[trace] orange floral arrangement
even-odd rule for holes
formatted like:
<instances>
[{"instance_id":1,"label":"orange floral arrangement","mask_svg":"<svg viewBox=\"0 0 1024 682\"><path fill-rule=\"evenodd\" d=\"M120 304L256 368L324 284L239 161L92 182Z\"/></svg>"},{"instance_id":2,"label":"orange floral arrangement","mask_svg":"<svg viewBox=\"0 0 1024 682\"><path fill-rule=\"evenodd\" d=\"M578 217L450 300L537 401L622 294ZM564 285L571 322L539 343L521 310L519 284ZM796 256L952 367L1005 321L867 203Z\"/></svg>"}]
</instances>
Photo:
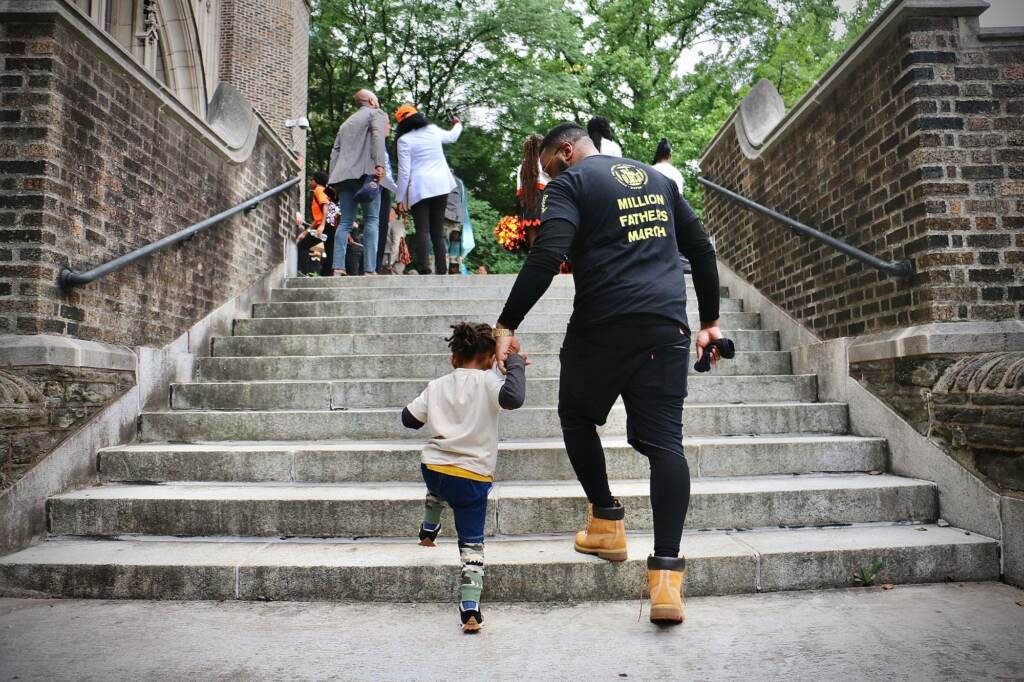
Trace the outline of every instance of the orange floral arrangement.
<instances>
[{"instance_id":1,"label":"orange floral arrangement","mask_svg":"<svg viewBox=\"0 0 1024 682\"><path fill-rule=\"evenodd\" d=\"M517 252L525 246L526 242L525 230L516 216L507 215L501 218L494 229L494 233L498 242L502 247L511 252Z\"/></svg>"}]
</instances>

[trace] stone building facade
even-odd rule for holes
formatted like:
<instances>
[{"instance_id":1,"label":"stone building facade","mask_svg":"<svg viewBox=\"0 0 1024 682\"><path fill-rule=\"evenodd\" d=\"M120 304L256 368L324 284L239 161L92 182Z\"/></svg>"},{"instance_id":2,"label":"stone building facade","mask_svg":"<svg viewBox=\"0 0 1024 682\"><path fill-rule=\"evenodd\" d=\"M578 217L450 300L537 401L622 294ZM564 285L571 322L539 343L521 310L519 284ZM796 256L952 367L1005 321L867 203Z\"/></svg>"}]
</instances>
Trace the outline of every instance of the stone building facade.
<instances>
[{"instance_id":1,"label":"stone building facade","mask_svg":"<svg viewBox=\"0 0 1024 682\"><path fill-rule=\"evenodd\" d=\"M301 185L265 202L253 212L240 215L85 286L64 290L57 283L62 268L84 271L178 231L299 175L305 140L294 121L304 116L309 5L301 0L0 0L0 323L0 383L21 387L0 394L0 480L12 483L40 457L126 387L137 368L99 360L77 367L45 362L55 337L132 347L163 348L284 261L294 213L300 208ZM102 358L102 353L78 352L73 358Z\"/></svg>"},{"instance_id":2,"label":"stone building facade","mask_svg":"<svg viewBox=\"0 0 1024 682\"><path fill-rule=\"evenodd\" d=\"M888 276L765 217L711 195L704 211L721 257L774 301L822 338L853 336L931 322L1021 319L1024 311L1024 41L980 32L976 17L908 16L892 29L894 39L871 47L852 68L848 63L838 79L825 95L813 91L787 118L785 128L754 144L746 137L739 112L707 149L700 166L707 178L884 259L914 261L915 275L906 281Z\"/></svg>"},{"instance_id":3,"label":"stone building facade","mask_svg":"<svg viewBox=\"0 0 1024 682\"><path fill-rule=\"evenodd\" d=\"M907 474L940 480L940 496L970 496L977 511L1003 530L1007 579L1024 585L1024 535L1018 520L1024 517L1024 28L983 28L978 21L988 4L977 0L895 0L790 112L767 80L757 85L705 150L700 163L703 177L886 261L910 260L914 272L907 278L884 273L706 188L703 217L733 286L754 289L773 320L786 322L796 365L819 374L820 391L865 407L850 417L864 432L902 442L909 450L893 454ZM860 388L903 419L901 426L861 399ZM890 430L907 426L910 434L896 438Z\"/></svg>"}]
</instances>

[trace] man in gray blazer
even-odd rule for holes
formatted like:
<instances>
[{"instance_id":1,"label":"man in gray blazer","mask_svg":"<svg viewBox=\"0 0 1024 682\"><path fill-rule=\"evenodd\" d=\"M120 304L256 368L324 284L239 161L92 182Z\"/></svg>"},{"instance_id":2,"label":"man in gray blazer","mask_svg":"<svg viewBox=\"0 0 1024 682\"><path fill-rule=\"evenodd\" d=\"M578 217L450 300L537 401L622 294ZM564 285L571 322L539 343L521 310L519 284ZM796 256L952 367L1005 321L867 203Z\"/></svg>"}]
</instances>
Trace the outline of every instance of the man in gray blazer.
<instances>
[{"instance_id":1,"label":"man in gray blazer","mask_svg":"<svg viewBox=\"0 0 1024 682\"><path fill-rule=\"evenodd\" d=\"M385 114L379 110L379 103L375 94L366 89L356 92L355 99L358 109L341 124L331 154L329 173L329 183L337 191L340 220L335 236L333 271L335 276L347 274L346 263L347 242L354 221L357 205L353 197L362 185L362 177L372 174L378 181L383 177L386 155L385 144L387 119ZM363 204L362 223L364 230L363 246L364 270L365 274L376 274L377 241L380 206L380 194L373 201Z\"/></svg>"}]
</instances>

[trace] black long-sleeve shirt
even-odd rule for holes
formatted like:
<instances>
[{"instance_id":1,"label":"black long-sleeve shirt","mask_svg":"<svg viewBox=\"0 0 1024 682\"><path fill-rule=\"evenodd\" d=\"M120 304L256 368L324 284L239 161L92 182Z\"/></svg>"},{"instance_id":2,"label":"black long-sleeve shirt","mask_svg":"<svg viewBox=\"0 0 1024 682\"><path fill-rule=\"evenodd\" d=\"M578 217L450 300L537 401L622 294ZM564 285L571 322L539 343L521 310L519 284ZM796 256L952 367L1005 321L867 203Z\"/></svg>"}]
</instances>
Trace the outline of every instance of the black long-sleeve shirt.
<instances>
[{"instance_id":1,"label":"black long-sleeve shirt","mask_svg":"<svg viewBox=\"0 0 1024 682\"><path fill-rule=\"evenodd\" d=\"M710 322L719 318L719 283L714 249L694 212L679 192L676 185L651 167L632 160L596 155L584 159L549 183L542 199L542 224L540 233L511 291L498 323L514 330L547 289L564 259L572 262L576 291L571 325L583 327L623 320L649 321L667 319L686 326L685 281L679 253L690 261L701 323Z\"/></svg>"}]
</instances>

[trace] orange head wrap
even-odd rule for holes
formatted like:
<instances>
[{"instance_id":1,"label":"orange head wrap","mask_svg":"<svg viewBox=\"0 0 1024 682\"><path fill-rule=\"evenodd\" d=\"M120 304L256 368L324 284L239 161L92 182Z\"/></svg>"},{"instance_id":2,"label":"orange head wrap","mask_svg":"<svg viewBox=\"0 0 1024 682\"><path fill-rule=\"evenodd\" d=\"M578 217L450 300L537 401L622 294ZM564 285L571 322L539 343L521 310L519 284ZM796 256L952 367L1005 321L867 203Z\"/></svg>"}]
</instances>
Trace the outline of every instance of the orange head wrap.
<instances>
[{"instance_id":1,"label":"orange head wrap","mask_svg":"<svg viewBox=\"0 0 1024 682\"><path fill-rule=\"evenodd\" d=\"M408 104L404 104L395 111L395 119L397 123L401 123L405 119L414 114L418 111L415 106Z\"/></svg>"}]
</instances>

